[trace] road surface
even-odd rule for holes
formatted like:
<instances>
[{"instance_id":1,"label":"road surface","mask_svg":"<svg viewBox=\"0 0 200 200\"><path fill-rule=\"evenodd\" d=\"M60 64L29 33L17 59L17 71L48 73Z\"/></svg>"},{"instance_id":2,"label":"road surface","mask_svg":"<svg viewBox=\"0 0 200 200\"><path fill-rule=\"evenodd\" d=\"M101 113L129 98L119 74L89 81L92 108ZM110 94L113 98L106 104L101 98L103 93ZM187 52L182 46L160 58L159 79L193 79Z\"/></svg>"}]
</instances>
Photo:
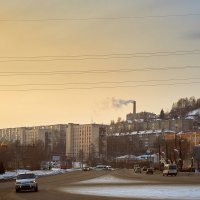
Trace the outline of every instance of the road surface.
<instances>
[{"instance_id":1,"label":"road surface","mask_svg":"<svg viewBox=\"0 0 200 200\"><path fill-rule=\"evenodd\" d=\"M0 183L0 200L66 200L113 200L111 199L120 200L127 198L113 197L107 197L93 196L77 194L72 194L64 191L60 188L70 188L75 183L81 181L85 181L89 179L93 179L99 177L104 177L108 176L116 177L116 180L123 179L127 181L126 183L122 183L118 182L112 184L115 185L131 186L135 185L146 186L156 185L161 186L169 185L172 187L177 185L181 186L182 185L200 186L200 176L192 174L180 174L175 177L163 177L161 173L156 173L153 175L146 175L145 173L139 174L134 174L132 170L122 169L118 170L110 171L97 171L93 170L88 172L81 171L67 172L64 174L56 175L45 177L39 177L39 192L25 192L15 193L14 185L14 181ZM102 186L107 187L108 183L101 182L100 184L96 183L92 184L93 187L97 185L101 187ZM77 190L81 187L81 183L77 188ZM134 199L139 199L138 197Z\"/></svg>"}]
</instances>

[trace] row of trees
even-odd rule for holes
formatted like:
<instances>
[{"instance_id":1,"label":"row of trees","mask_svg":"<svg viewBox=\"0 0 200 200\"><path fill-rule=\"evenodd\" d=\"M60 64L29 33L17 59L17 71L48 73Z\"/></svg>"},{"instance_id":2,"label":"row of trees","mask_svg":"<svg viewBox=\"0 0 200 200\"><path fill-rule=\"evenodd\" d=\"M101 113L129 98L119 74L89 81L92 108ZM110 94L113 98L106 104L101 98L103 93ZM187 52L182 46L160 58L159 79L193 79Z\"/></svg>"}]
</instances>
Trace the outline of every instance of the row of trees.
<instances>
[{"instance_id":1,"label":"row of trees","mask_svg":"<svg viewBox=\"0 0 200 200\"><path fill-rule=\"evenodd\" d=\"M44 146L44 144L40 141L33 145L20 145L18 141L14 142L16 143L11 143L6 146L2 147L0 147L0 163L3 163L4 168L8 170L12 170L22 168L28 168L32 170L41 168L40 167L40 165L41 161L48 160L48 153Z\"/></svg>"},{"instance_id":2,"label":"row of trees","mask_svg":"<svg viewBox=\"0 0 200 200\"><path fill-rule=\"evenodd\" d=\"M176 118L181 117L185 117L189 112L194 110L200 108L200 98L196 99L194 98L196 97L192 97L188 98L183 98L179 99L176 103L174 103L171 110L169 114L170 117Z\"/></svg>"},{"instance_id":3,"label":"row of trees","mask_svg":"<svg viewBox=\"0 0 200 200\"><path fill-rule=\"evenodd\" d=\"M200 98L196 99L194 98L196 97L192 97L188 98L183 98L179 99L176 103L173 103L172 108L170 112L165 113L163 109L161 110L160 115L160 119L175 118L175 119L181 117L179 118L184 117L190 112L196 109L200 108Z\"/></svg>"}]
</instances>

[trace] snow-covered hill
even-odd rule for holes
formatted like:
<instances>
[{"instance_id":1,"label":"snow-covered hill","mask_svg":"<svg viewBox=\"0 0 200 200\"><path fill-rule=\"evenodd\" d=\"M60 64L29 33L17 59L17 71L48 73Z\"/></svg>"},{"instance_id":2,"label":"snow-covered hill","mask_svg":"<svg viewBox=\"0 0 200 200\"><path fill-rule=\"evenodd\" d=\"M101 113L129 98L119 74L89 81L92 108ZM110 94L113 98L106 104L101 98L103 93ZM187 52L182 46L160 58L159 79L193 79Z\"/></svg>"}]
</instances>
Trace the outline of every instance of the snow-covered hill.
<instances>
[{"instance_id":1,"label":"snow-covered hill","mask_svg":"<svg viewBox=\"0 0 200 200\"><path fill-rule=\"evenodd\" d=\"M200 115L200 108L197 109L192 111L188 113L188 116L195 115Z\"/></svg>"},{"instance_id":2,"label":"snow-covered hill","mask_svg":"<svg viewBox=\"0 0 200 200\"><path fill-rule=\"evenodd\" d=\"M196 109L192 111L191 111L187 114L186 119L195 119L195 117L199 115L200 117L200 108L199 108L197 109Z\"/></svg>"}]
</instances>

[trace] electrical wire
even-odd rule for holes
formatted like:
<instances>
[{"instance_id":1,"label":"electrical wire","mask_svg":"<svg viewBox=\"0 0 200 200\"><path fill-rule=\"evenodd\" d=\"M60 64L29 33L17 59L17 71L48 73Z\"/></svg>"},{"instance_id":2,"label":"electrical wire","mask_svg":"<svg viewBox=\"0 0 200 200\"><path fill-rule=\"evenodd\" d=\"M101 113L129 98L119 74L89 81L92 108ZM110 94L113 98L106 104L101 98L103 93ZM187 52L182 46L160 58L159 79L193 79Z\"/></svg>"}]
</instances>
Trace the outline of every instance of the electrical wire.
<instances>
[{"instance_id":1,"label":"electrical wire","mask_svg":"<svg viewBox=\"0 0 200 200\"><path fill-rule=\"evenodd\" d=\"M168 51L164 51L146 52L139 52L121 53L117 53L99 54L88 54L70 55L48 55L30 56L0 56L0 59L30 59L53 58L72 58L89 57L109 57L118 56L116 57L125 56L151 56L170 55L175 55L185 53L183 54L192 53L200 53L200 50L198 49L194 49L190 50L186 50Z\"/></svg>"},{"instance_id":2,"label":"electrical wire","mask_svg":"<svg viewBox=\"0 0 200 200\"><path fill-rule=\"evenodd\" d=\"M48 89L39 89L35 88L31 89L17 89L3 90L1 89L0 91L9 92L20 92L37 91L55 91L72 90L84 90L101 89L106 89L123 88L129 88L144 87L148 87L163 86L167 86L180 85L184 85L199 84L200 82L199 81L195 81L193 82L189 82L175 83L171 83L155 84L147 84L135 85L119 86L109 86L101 87L103 86L87 87L80 87L78 88L74 87L69 87L59 88L52 89L54 88Z\"/></svg>"},{"instance_id":3,"label":"electrical wire","mask_svg":"<svg viewBox=\"0 0 200 200\"><path fill-rule=\"evenodd\" d=\"M157 82L174 81L178 81L195 80L200 80L200 77L193 77L189 78L177 78L165 79L161 79L143 80L136 80L118 81L109 81L91 82L77 82L61 83L57 83L39 84L29 84L31 83L25 84L1 84L0 87L14 87L31 86L56 86L73 85L90 85L107 84L116 84L133 83L140 83L153 82Z\"/></svg>"},{"instance_id":4,"label":"electrical wire","mask_svg":"<svg viewBox=\"0 0 200 200\"><path fill-rule=\"evenodd\" d=\"M135 68L125 68L115 69L95 70L91 69L85 70L79 70L75 71L71 70L55 71L33 72L0 72L0 76L29 76L27 75L36 76L45 76L64 75L69 75L92 74L97 74L114 73L118 73L137 72L152 71L175 70L194 69L200 69L200 66L183 66L181 67L156 67L158 68L152 67Z\"/></svg>"},{"instance_id":5,"label":"electrical wire","mask_svg":"<svg viewBox=\"0 0 200 200\"><path fill-rule=\"evenodd\" d=\"M157 18L161 18L178 17L183 17L196 16L200 16L200 14L198 13L188 13L184 14L178 14L160 15L155 15L137 16L128 16L110 17L96 17L78 18L46 18L40 19L42 18L24 19L0 19L0 22L46 22L51 21L49 22L67 21L94 21L92 20L99 21L109 21L126 20L133 20L142 19Z\"/></svg>"},{"instance_id":6,"label":"electrical wire","mask_svg":"<svg viewBox=\"0 0 200 200\"><path fill-rule=\"evenodd\" d=\"M114 54L96 55L96 58L95 55L91 55L87 57L85 56L44 56L40 56L30 57L33 59L29 59L29 57L22 57L27 59L21 59L22 58L18 57L20 59L15 59L0 60L0 62L46 62L59 61L78 60L78 61L83 60L98 60L117 59L123 59L136 58L136 57L140 58L159 57L175 56L192 55L198 55L200 54L200 50L194 50L190 51L181 52L183 51L170 52L161 52L156 54L150 53L145 55L129 54ZM38 59L42 57L44 58L42 59ZM0 58L2 59L4 57Z\"/></svg>"}]
</instances>

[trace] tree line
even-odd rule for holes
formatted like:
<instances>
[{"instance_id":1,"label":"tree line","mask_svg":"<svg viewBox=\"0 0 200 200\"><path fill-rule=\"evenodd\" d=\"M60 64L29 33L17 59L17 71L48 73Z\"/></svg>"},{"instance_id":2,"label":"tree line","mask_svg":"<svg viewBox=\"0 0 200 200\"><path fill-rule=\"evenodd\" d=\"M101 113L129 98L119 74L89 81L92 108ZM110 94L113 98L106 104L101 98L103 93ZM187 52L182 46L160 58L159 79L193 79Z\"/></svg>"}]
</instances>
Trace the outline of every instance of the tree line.
<instances>
[{"instance_id":1,"label":"tree line","mask_svg":"<svg viewBox=\"0 0 200 200\"><path fill-rule=\"evenodd\" d=\"M179 118L186 117L188 113L192 111L200 108L200 98L196 99L194 98L196 97L189 97L191 98L185 97L187 98L180 98L177 102L173 103L172 107L170 111L171 112L165 113L163 109L161 110L160 115L160 119L174 118L175 119Z\"/></svg>"},{"instance_id":2,"label":"tree line","mask_svg":"<svg viewBox=\"0 0 200 200\"><path fill-rule=\"evenodd\" d=\"M196 109L200 108L200 98L196 99L195 98L195 97L186 98L188 97L184 98L179 99L176 103L174 103L170 112L170 116L175 118L180 117L184 117L190 112Z\"/></svg>"},{"instance_id":3,"label":"tree line","mask_svg":"<svg viewBox=\"0 0 200 200\"><path fill-rule=\"evenodd\" d=\"M9 143L8 145L4 146L0 146L0 165L3 173L3 169L10 170L14 170L22 168L25 169L35 170L40 168L40 163L45 160L48 160L49 156L48 151L43 143L44 142L39 141L34 144L30 145L22 145L17 141L13 143Z\"/></svg>"}]
</instances>

